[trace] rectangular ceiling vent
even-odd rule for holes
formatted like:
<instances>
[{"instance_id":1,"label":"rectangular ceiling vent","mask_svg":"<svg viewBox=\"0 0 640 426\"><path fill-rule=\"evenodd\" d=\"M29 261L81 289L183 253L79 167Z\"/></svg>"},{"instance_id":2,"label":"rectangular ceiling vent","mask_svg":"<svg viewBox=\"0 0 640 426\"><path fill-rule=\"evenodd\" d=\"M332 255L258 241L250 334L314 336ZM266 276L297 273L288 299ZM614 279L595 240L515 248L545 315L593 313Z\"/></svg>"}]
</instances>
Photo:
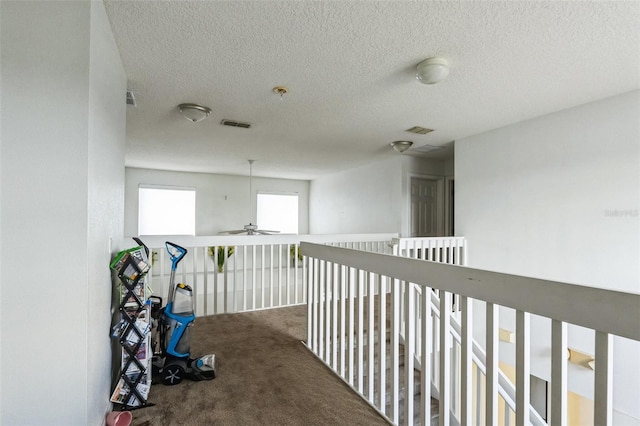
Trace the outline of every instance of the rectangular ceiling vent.
<instances>
[{"instance_id":1,"label":"rectangular ceiling vent","mask_svg":"<svg viewBox=\"0 0 640 426\"><path fill-rule=\"evenodd\" d=\"M137 106L134 94L132 91L127 91L126 94L126 104L129 105L136 107Z\"/></svg>"},{"instance_id":2,"label":"rectangular ceiling vent","mask_svg":"<svg viewBox=\"0 0 640 426\"><path fill-rule=\"evenodd\" d=\"M221 122L221 124L227 126L243 128L247 129L251 128L251 124L249 123L232 120L224 119Z\"/></svg>"},{"instance_id":3,"label":"rectangular ceiling vent","mask_svg":"<svg viewBox=\"0 0 640 426\"><path fill-rule=\"evenodd\" d=\"M426 134L431 132L435 130L431 129L430 129L418 126L414 126L414 127L408 129L405 131L417 134Z\"/></svg>"}]
</instances>

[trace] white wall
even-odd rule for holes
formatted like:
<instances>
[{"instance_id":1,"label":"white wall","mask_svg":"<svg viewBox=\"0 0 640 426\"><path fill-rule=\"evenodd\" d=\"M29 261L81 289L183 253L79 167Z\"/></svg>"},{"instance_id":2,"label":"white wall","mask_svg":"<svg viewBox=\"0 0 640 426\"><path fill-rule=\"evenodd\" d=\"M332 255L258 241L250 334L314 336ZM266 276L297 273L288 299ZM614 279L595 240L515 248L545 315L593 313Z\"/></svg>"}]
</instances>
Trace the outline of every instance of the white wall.
<instances>
[{"instance_id":1,"label":"white wall","mask_svg":"<svg viewBox=\"0 0 640 426\"><path fill-rule=\"evenodd\" d=\"M112 302L112 278L107 266L112 253L122 249L113 245L111 241L121 241L124 227L124 163L126 132L126 105L122 95L126 93L127 81L116 44L102 2L92 2L91 12L90 45L88 178L88 229L87 244L89 281L88 292L88 378L88 405L87 424L98 425L103 421L105 412L111 405L109 401L111 388L112 356L109 336L104 330L110 330L112 315L108 308Z\"/></svg>"},{"instance_id":2,"label":"white wall","mask_svg":"<svg viewBox=\"0 0 640 426\"><path fill-rule=\"evenodd\" d=\"M73 425L102 424L109 403L111 359L109 334L111 281L108 266L112 254L108 250L109 235L118 240L122 237L124 140L124 90L126 81L101 2L1 2L2 143L1 172L1 263L2 303L0 310L2 336L0 424L17 425Z\"/></svg>"},{"instance_id":3,"label":"white wall","mask_svg":"<svg viewBox=\"0 0 640 426\"><path fill-rule=\"evenodd\" d=\"M196 235L215 235L222 231L241 228L249 223L250 215L248 164L246 176L219 175L203 173L193 173L131 168L126 168L125 203L125 236L138 236L138 188L140 184L192 187L196 189ZM309 214L308 209L309 181L255 177L256 171L259 166L256 161L252 186L253 194L253 212L251 216L255 223L256 213L256 192L272 192L295 193L299 194L299 234L309 233Z\"/></svg>"},{"instance_id":4,"label":"white wall","mask_svg":"<svg viewBox=\"0 0 640 426\"><path fill-rule=\"evenodd\" d=\"M397 232L404 236L409 235L409 175L431 175L444 176L444 162L413 157L406 155L395 155L387 160L315 179L311 182L310 193L310 232L314 234L339 233L362 233Z\"/></svg>"},{"instance_id":5,"label":"white wall","mask_svg":"<svg viewBox=\"0 0 640 426\"><path fill-rule=\"evenodd\" d=\"M455 145L456 207L456 233L465 236L468 242L469 266L509 273L640 293L640 216L640 92L636 91L545 116L457 141ZM618 338L615 344L614 406L621 411L640 419L640 365L640 345ZM545 337L550 334L548 323L533 320L534 330L532 372L542 378L549 378L549 346ZM576 392L590 396L592 374L583 368L570 372L570 384ZM593 334L572 327L568 344L593 354L593 343L585 341ZM507 312L500 323L506 328L512 327ZM511 359L513 348L503 345L505 355Z\"/></svg>"}]
</instances>

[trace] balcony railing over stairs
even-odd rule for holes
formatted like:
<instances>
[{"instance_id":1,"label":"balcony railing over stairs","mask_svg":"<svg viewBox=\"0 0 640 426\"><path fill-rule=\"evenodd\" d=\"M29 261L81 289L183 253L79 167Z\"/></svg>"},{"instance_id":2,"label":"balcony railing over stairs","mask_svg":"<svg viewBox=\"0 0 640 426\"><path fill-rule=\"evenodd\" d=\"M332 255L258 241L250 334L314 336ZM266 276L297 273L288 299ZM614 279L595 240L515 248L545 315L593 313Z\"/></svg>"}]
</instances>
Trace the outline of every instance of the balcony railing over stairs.
<instances>
[{"instance_id":1,"label":"balcony railing over stairs","mask_svg":"<svg viewBox=\"0 0 640 426\"><path fill-rule=\"evenodd\" d=\"M529 403L530 353L530 315L534 314L552 319L552 368L550 425L565 425L567 417L567 322L595 330L596 354L594 424L610 425L612 416L612 336L616 335L640 341L639 314L640 295L485 271L447 264L306 243L300 247L308 261L306 276L308 287L308 348L393 424L430 424L436 413L432 413L432 396L438 398L438 423L442 425L457 424L497 424L499 416L508 424L514 411L516 425L545 424ZM516 310L516 382L515 386L498 370L498 305ZM486 325L486 354L472 338L472 299L484 302L487 308ZM416 240L395 253L426 259L429 253L450 259L447 249L416 247ZM484 390L472 383L474 370L486 376ZM459 310L452 302L452 294L460 297ZM498 413L499 400L505 401L505 412ZM463 248L455 248L461 259L467 258ZM403 394L419 394L418 403ZM571 300L576 309L566 306L565 300ZM480 418L480 407L484 407L484 419ZM617 315L621 310L629 315Z\"/></svg>"}]
</instances>

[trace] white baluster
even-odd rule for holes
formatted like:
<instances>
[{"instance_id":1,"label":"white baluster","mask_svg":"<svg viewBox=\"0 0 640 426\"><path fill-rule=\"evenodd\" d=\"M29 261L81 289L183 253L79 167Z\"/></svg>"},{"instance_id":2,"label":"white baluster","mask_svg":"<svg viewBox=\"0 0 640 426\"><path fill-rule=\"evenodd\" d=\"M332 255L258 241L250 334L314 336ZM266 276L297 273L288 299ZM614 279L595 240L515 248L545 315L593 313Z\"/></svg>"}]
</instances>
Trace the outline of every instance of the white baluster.
<instances>
[{"instance_id":1,"label":"white baluster","mask_svg":"<svg viewBox=\"0 0 640 426\"><path fill-rule=\"evenodd\" d=\"M405 424L412 424L414 416L414 400L413 396L414 386L414 369L415 337L415 316L414 307L415 309L414 296L415 292L414 285L405 282L403 285L406 287L405 296L405 326L404 330L405 334L405 376L404 380L405 388L404 408L405 420Z\"/></svg>"},{"instance_id":2,"label":"white baluster","mask_svg":"<svg viewBox=\"0 0 640 426\"><path fill-rule=\"evenodd\" d=\"M556 320L552 320L552 361L551 384L551 415L550 424L553 426L561 426L567 424L567 327L566 323Z\"/></svg>"},{"instance_id":3,"label":"white baluster","mask_svg":"<svg viewBox=\"0 0 640 426\"><path fill-rule=\"evenodd\" d=\"M354 320L355 315L354 308L354 303L356 287L356 280L355 276L356 272L354 268L348 268L348 281L347 285L348 293L348 364L348 381L351 386L354 386L354 380L356 372L354 358L354 337L355 333Z\"/></svg>"},{"instance_id":4,"label":"white baluster","mask_svg":"<svg viewBox=\"0 0 640 426\"><path fill-rule=\"evenodd\" d=\"M345 360L347 347L346 344L346 330L345 305L348 295L345 294L347 288L346 285L346 275L345 273L346 267L340 264L339 271L339 275L338 279L339 287L340 318L340 326L339 365L339 373L345 380Z\"/></svg>"},{"instance_id":5,"label":"white baluster","mask_svg":"<svg viewBox=\"0 0 640 426\"><path fill-rule=\"evenodd\" d=\"M379 363L378 370L378 385L379 399L378 406L380 410L384 411L386 404L386 331L386 283L387 277L383 277L377 275L379 302L378 351L377 349Z\"/></svg>"},{"instance_id":6,"label":"white baluster","mask_svg":"<svg viewBox=\"0 0 640 426\"><path fill-rule=\"evenodd\" d=\"M252 289L251 293L252 297L252 310L256 310L257 301L256 294L257 288L256 290L257 284L257 257L256 253L257 247L254 243L252 246L252 266L251 270L252 280Z\"/></svg>"},{"instance_id":7,"label":"white baluster","mask_svg":"<svg viewBox=\"0 0 640 426\"><path fill-rule=\"evenodd\" d=\"M245 311L247 310L247 298L246 294L247 282L247 245L242 246L243 250L243 259L242 257L243 262L242 285L242 291L241 295L242 299L242 310Z\"/></svg>"},{"instance_id":8,"label":"white baluster","mask_svg":"<svg viewBox=\"0 0 640 426\"><path fill-rule=\"evenodd\" d=\"M363 383L364 353L364 340L363 336L364 332L363 330L364 326L364 300L363 291L364 279L363 281L364 271L358 270L357 273L356 290L358 306L357 335L357 385L358 392L362 394L364 389Z\"/></svg>"},{"instance_id":9,"label":"white baluster","mask_svg":"<svg viewBox=\"0 0 640 426\"><path fill-rule=\"evenodd\" d=\"M473 388L472 383L472 350L473 342L472 325L473 321L472 312L472 300L462 295L461 300L462 319L461 320L461 426L471 426L472 421Z\"/></svg>"},{"instance_id":10,"label":"white baluster","mask_svg":"<svg viewBox=\"0 0 640 426\"><path fill-rule=\"evenodd\" d=\"M451 344L451 293L444 291L440 291L440 341L439 392L440 396L439 411L439 422L440 426L447 426L450 424L451 394L451 378L450 374L451 366L451 354L450 350Z\"/></svg>"},{"instance_id":11,"label":"white baluster","mask_svg":"<svg viewBox=\"0 0 640 426\"><path fill-rule=\"evenodd\" d=\"M322 360L324 355L324 313L325 309L324 298L326 297L325 288L325 260L320 260L318 266L318 289L319 293L317 298L318 302L318 350L317 354Z\"/></svg>"},{"instance_id":12,"label":"white baluster","mask_svg":"<svg viewBox=\"0 0 640 426\"><path fill-rule=\"evenodd\" d=\"M192 266L191 283L193 291L193 301L196 314L198 313L198 290L197 269L198 271L197 264L198 254L199 248L194 247L191 249L193 254L192 259ZM205 296L206 298L206 293Z\"/></svg>"},{"instance_id":13,"label":"white baluster","mask_svg":"<svg viewBox=\"0 0 640 426\"><path fill-rule=\"evenodd\" d=\"M395 425L399 420L399 405L398 401L399 389L399 345L400 323L400 287L401 283L395 279L391 279L391 308L390 341L391 366L390 389L390 410L389 417Z\"/></svg>"},{"instance_id":14,"label":"white baluster","mask_svg":"<svg viewBox=\"0 0 640 426\"><path fill-rule=\"evenodd\" d=\"M331 289L331 271L333 267L332 262L325 262L324 274L324 298L325 320L324 330L325 332L325 347L324 360L327 364L331 363L331 325L332 316L331 313L331 302L332 298Z\"/></svg>"},{"instance_id":15,"label":"white baluster","mask_svg":"<svg viewBox=\"0 0 640 426\"><path fill-rule=\"evenodd\" d=\"M613 380L612 367L613 356L612 349L612 336L604 332L596 331L595 342L595 369L594 410L594 424L600 426L612 425L612 378Z\"/></svg>"},{"instance_id":16,"label":"white baluster","mask_svg":"<svg viewBox=\"0 0 640 426\"><path fill-rule=\"evenodd\" d=\"M340 297L338 291L338 276L337 269L341 266L336 264L331 264L332 298L332 343L331 347L332 353L332 358L331 365L334 370L338 370L338 346L340 337L338 334L338 300Z\"/></svg>"},{"instance_id":17,"label":"white baluster","mask_svg":"<svg viewBox=\"0 0 640 426\"><path fill-rule=\"evenodd\" d=\"M265 246L261 244L260 248L261 258L261 273L260 277L261 289L260 295L261 293L261 299L260 306L261 308L265 308L265 265Z\"/></svg>"},{"instance_id":18,"label":"white baluster","mask_svg":"<svg viewBox=\"0 0 640 426\"><path fill-rule=\"evenodd\" d=\"M530 314L517 309L516 314L516 426L524 426L529 424L530 400Z\"/></svg>"},{"instance_id":19,"label":"white baluster","mask_svg":"<svg viewBox=\"0 0 640 426\"><path fill-rule=\"evenodd\" d=\"M423 287L421 294L421 341L422 345L421 350L421 373L420 378L421 400L421 425L430 425L430 420L433 413L431 413L431 357L433 357L431 338L430 334L432 327L431 290L429 287Z\"/></svg>"},{"instance_id":20,"label":"white baluster","mask_svg":"<svg viewBox=\"0 0 640 426\"><path fill-rule=\"evenodd\" d=\"M367 279L368 307L367 311L368 315L367 333L368 341L368 353L367 360L368 374L367 385L368 383L367 395L370 402L374 403L374 385L375 357L374 348L375 350L374 341L375 336L374 319L374 302L375 298L374 289L374 277L372 273L367 273Z\"/></svg>"},{"instance_id":21,"label":"white baluster","mask_svg":"<svg viewBox=\"0 0 640 426\"><path fill-rule=\"evenodd\" d=\"M307 299L307 345L311 350L315 352L315 347L313 335L314 335L313 331L315 326L315 322L313 306L314 300L312 295L314 294L312 289L314 285L313 277L311 273L313 259L311 259L310 266L307 270L307 275L304 276L305 283L308 290L309 297Z\"/></svg>"},{"instance_id":22,"label":"white baluster","mask_svg":"<svg viewBox=\"0 0 640 426\"><path fill-rule=\"evenodd\" d=\"M486 425L492 425L497 424L498 420L498 363L499 359L498 350L498 305L487 302L486 305L486 393L486 410L485 414L486 420Z\"/></svg>"},{"instance_id":23,"label":"white baluster","mask_svg":"<svg viewBox=\"0 0 640 426\"><path fill-rule=\"evenodd\" d=\"M208 248L204 247L205 252L203 258L203 277L204 297L204 301L203 306L205 315L209 315L208 306L209 293L208 284ZM216 258L214 252L214 259ZM214 296L214 302L215 300L215 294Z\"/></svg>"}]
</instances>

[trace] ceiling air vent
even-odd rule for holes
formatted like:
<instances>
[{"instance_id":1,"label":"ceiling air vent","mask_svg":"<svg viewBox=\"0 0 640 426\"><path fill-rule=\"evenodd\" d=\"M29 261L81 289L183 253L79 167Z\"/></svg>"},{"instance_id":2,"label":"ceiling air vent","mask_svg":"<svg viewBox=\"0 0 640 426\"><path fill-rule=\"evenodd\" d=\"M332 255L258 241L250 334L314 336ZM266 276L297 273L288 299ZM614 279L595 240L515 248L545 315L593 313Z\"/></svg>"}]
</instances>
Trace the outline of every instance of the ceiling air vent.
<instances>
[{"instance_id":1,"label":"ceiling air vent","mask_svg":"<svg viewBox=\"0 0 640 426\"><path fill-rule=\"evenodd\" d=\"M249 123L236 121L234 120L223 119L220 124L227 126L243 128L247 129L251 128L251 124Z\"/></svg>"},{"instance_id":2,"label":"ceiling air vent","mask_svg":"<svg viewBox=\"0 0 640 426\"><path fill-rule=\"evenodd\" d=\"M417 134L426 134L431 132L435 130L431 129L430 129L418 126L415 126L413 127L405 130L408 132L414 133Z\"/></svg>"},{"instance_id":3,"label":"ceiling air vent","mask_svg":"<svg viewBox=\"0 0 640 426\"><path fill-rule=\"evenodd\" d=\"M137 106L134 94L132 91L127 91L126 94L126 104L129 105L136 107Z\"/></svg>"}]
</instances>

